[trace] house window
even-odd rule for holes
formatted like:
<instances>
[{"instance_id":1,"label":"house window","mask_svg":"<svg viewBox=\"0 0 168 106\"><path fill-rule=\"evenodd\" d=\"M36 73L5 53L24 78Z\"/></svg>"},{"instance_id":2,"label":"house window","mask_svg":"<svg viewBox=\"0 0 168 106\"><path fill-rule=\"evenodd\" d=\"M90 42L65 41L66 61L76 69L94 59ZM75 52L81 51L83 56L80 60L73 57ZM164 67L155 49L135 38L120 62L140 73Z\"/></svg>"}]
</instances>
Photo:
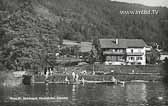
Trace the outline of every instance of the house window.
<instances>
[{"instance_id":1,"label":"house window","mask_svg":"<svg viewBox=\"0 0 168 106\"><path fill-rule=\"evenodd\" d=\"M131 57L131 60L134 60L134 57Z\"/></svg>"},{"instance_id":2,"label":"house window","mask_svg":"<svg viewBox=\"0 0 168 106\"><path fill-rule=\"evenodd\" d=\"M139 60L139 57L136 57L136 60Z\"/></svg>"},{"instance_id":3,"label":"house window","mask_svg":"<svg viewBox=\"0 0 168 106\"><path fill-rule=\"evenodd\" d=\"M117 56L112 56L112 61L117 61Z\"/></svg>"},{"instance_id":4,"label":"house window","mask_svg":"<svg viewBox=\"0 0 168 106\"><path fill-rule=\"evenodd\" d=\"M134 60L134 57L129 57L129 60Z\"/></svg>"},{"instance_id":5,"label":"house window","mask_svg":"<svg viewBox=\"0 0 168 106\"><path fill-rule=\"evenodd\" d=\"M140 60L142 60L142 57L140 57Z\"/></svg>"},{"instance_id":6,"label":"house window","mask_svg":"<svg viewBox=\"0 0 168 106\"><path fill-rule=\"evenodd\" d=\"M142 57L137 57L136 60L142 60Z\"/></svg>"},{"instance_id":7,"label":"house window","mask_svg":"<svg viewBox=\"0 0 168 106\"><path fill-rule=\"evenodd\" d=\"M117 52L117 49L115 49L115 52Z\"/></svg>"},{"instance_id":8,"label":"house window","mask_svg":"<svg viewBox=\"0 0 168 106\"><path fill-rule=\"evenodd\" d=\"M133 53L133 49L131 49L131 53Z\"/></svg>"},{"instance_id":9,"label":"house window","mask_svg":"<svg viewBox=\"0 0 168 106\"><path fill-rule=\"evenodd\" d=\"M106 61L111 61L112 59L112 57L110 56L106 56Z\"/></svg>"}]
</instances>

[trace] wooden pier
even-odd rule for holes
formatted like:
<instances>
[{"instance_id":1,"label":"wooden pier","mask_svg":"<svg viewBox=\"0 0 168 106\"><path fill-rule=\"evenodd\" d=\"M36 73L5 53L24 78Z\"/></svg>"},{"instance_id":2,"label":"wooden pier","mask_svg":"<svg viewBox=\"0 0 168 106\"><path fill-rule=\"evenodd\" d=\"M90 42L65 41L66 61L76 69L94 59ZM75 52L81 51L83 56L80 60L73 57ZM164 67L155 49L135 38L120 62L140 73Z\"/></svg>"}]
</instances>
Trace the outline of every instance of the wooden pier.
<instances>
[{"instance_id":1,"label":"wooden pier","mask_svg":"<svg viewBox=\"0 0 168 106\"><path fill-rule=\"evenodd\" d=\"M44 83L49 84L68 84L72 85L81 84L122 84L125 82L121 81L115 81L117 82L111 81L93 81L85 80L83 83L80 79L80 81L72 81L74 82L70 81L69 82L63 81L55 81L57 82L50 81L46 82L48 81L42 82L43 81L39 82L31 82L34 84L46 84Z\"/></svg>"}]
</instances>

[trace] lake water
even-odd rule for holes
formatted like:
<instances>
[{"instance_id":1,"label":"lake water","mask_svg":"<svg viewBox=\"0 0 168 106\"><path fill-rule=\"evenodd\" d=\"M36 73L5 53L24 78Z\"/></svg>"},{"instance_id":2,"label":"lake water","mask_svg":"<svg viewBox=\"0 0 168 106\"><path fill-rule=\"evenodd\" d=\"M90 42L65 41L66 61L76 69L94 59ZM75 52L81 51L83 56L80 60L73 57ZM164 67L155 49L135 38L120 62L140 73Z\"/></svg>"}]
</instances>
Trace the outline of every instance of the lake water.
<instances>
[{"instance_id":1,"label":"lake water","mask_svg":"<svg viewBox=\"0 0 168 106\"><path fill-rule=\"evenodd\" d=\"M8 87L0 86L0 106L168 106L168 91L167 87L160 83L128 83L124 86L120 85L98 85L94 84L78 85L73 85L53 84L46 85L44 84L26 85L22 85L15 87Z\"/></svg>"}]
</instances>

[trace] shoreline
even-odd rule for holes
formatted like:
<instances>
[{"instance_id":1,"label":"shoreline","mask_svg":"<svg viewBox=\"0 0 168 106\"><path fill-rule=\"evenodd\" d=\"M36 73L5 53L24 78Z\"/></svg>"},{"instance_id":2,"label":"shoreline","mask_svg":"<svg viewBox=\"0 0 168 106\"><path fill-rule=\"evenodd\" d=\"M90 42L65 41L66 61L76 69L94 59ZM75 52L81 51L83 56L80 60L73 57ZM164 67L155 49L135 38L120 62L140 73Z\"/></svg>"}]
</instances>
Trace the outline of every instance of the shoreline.
<instances>
[{"instance_id":1,"label":"shoreline","mask_svg":"<svg viewBox=\"0 0 168 106\"><path fill-rule=\"evenodd\" d=\"M113 76L118 80L127 82L134 81L151 81L153 82L158 81L162 81L162 80L164 76L160 73L162 72L162 68L161 65L155 65L137 66L106 66L103 64L95 64L94 68L95 74L96 75L92 75L93 71L92 69L92 65L73 66L69 67L57 67L58 71L55 71L53 75L48 77L49 81L65 81L65 78L68 77L68 79L72 79L72 75L71 74L74 70L74 72L79 74L79 79L80 79L84 78L85 80L100 81L104 80L109 81L112 79L112 75ZM33 76L33 81L36 82L45 82L45 77L44 73L43 75L34 74L34 73L33 69L31 75L29 76ZM10 78L6 78L1 74L0 79L8 79ZM13 73L11 72L6 72L4 71L0 73ZM85 74L81 73L84 71L88 72ZM112 74L111 70L115 71ZM64 70L60 70L58 69L62 69L65 68ZM31 80L32 82L32 77ZM2 83L2 80L1 81Z\"/></svg>"},{"instance_id":2,"label":"shoreline","mask_svg":"<svg viewBox=\"0 0 168 106\"><path fill-rule=\"evenodd\" d=\"M71 74L74 70L74 72L79 74L79 79L83 78L82 77L87 80L94 80L92 81L99 80L111 80L112 76L113 76L117 79L123 81L141 80L148 81L162 81L163 75L161 75L162 71L163 71L161 65L150 65L140 66L136 65L130 66L107 66L103 64L95 64L94 67L95 74L98 74L96 75L92 75L93 71L93 65L86 65L78 66L66 67L66 69L61 71L63 72L61 73L55 73L53 77L52 75L49 79L51 80L58 81L64 81L64 80L66 76L70 79L72 78ZM42 79L44 79L44 77L41 78L36 76L35 78L35 82L36 80L38 81ZM82 72L84 72L84 71L88 72L84 75ZM111 73L111 70L113 70L113 73ZM65 74L62 74L63 73Z\"/></svg>"},{"instance_id":3,"label":"shoreline","mask_svg":"<svg viewBox=\"0 0 168 106\"><path fill-rule=\"evenodd\" d=\"M122 81L130 82L133 81L151 81L153 82L158 81L162 81L163 76L156 74L155 75L149 74L151 75L147 74L148 75L136 74L132 75L128 74L127 75L125 74L123 75L119 74L117 75L79 75L79 77L80 81L83 77L86 80L97 81L101 81L106 80L104 81L109 81L113 78L111 77L114 76L117 80ZM73 76L64 74L61 74L57 75L49 76L48 81L55 82L61 81L65 81L66 76L70 81L73 78L71 77ZM45 82L45 76L40 76L36 75L35 77L34 75L34 82Z\"/></svg>"}]
</instances>

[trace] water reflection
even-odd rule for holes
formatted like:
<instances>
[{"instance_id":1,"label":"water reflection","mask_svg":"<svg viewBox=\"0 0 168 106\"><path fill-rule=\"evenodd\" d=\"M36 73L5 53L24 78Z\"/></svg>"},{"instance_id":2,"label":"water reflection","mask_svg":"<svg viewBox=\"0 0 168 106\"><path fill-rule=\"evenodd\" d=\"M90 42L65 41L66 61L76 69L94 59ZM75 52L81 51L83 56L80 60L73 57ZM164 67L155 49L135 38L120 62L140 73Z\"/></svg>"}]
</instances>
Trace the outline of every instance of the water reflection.
<instances>
[{"instance_id":1,"label":"water reflection","mask_svg":"<svg viewBox=\"0 0 168 106\"><path fill-rule=\"evenodd\" d=\"M45 87L45 96L49 96L49 87L48 82Z\"/></svg>"},{"instance_id":2,"label":"water reflection","mask_svg":"<svg viewBox=\"0 0 168 106\"><path fill-rule=\"evenodd\" d=\"M140 102L147 102L146 96L147 98L147 93L146 84L144 83L129 83L131 84L127 84L126 87L126 93L127 101L130 102L137 102L135 103Z\"/></svg>"},{"instance_id":3,"label":"water reflection","mask_svg":"<svg viewBox=\"0 0 168 106\"><path fill-rule=\"evenodd\" d=\"M19 85L21 86L11 88L0 86L0 106L3 99L4 100L5 100L10 97L54 97L58 99L59 98L59 105L82 105L93 106L91 105L100 106L104 106L109 105L109 106L113 105L126 106L138 106L143 104L144 105L151 105L155 104L161 106L166 103L168 90L166 88L166 91L164 87L161 83L160 85L151 83L146 84L144 83L127 83L124 88L119 85L103 85L89 84L85 84L85 86L81 85L77 85L49 84L48 85L42 84L35 84L31 86ZM49 100L44 100L39 102L36 100L32 102L30 102L34 105L39 104L37 105L44 106L50 104L54 105L58 104L58 100L47 101ZM21 106L30 106L29 101L24 101L24 104L19 105ZM17 106L17 102L9 101L8 99L8 103L12 103L12 104ZM2 106L7 104L5 102ZM62 100L61 97L65 97Z\"/></svg>"},{"instance_id":4,"label":"water reflection","mask_svg":"<svg viewBox=\"0 0 168 106\"><path fill-rule=\"evenodd\" d=\"M125 103L125 95L124 91L125 93L125 88L118 86L105 86L103 90L103 94L101 98L102 98L106 101L112 103L118 103L116 104L121 103Z\"/></svg>"},{"instance_id":5,"label":"water reflection","mask_svg":"<svg viewBox=\"0 0 168 106\"><path fill-rule=\"evenodd\" d=\"M72 100L74 103L77 99L76 94L78 89L78 85L72 85Z\"/></svg>"}]
</instances>

